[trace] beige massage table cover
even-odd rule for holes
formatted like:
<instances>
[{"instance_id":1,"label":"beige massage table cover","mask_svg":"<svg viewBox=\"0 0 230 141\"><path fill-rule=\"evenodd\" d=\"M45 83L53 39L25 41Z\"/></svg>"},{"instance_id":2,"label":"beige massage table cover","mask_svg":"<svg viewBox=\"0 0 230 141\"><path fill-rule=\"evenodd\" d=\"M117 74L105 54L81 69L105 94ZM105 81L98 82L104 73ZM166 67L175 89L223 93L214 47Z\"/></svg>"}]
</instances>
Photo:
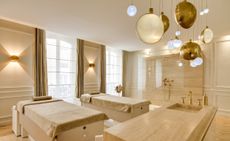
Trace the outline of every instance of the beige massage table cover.
<instances>
[{"instance_id":1,"label":"beige massage table cover","mask_svg":"<svg viewBox=\"0 0 230 141\"><path fill-rule=\"evenodd\" d=\"M19 110L19 111L23 111L25 115L38 125L41 129L45 131L47 135L53 138L60 133L71 129L77 127L91 123L107 119L106 115L104 113L90 109L82 107L62 101L54 100L54 101L32 104L25 104L25 106L21 106L23 104L18 104ZM20 110L20 106L22 109Z\"/></svg>"},{"instance_id":2,"label":"beige massage table cover","mask_svg":"<svg viewBox=\"0 0 230 141\"><path fill-rule=\"evenodd\" d=\"M146 100L130 98L126 97L121 97L109 95L101 94L97 95L93 95L90 97L91 99L89 100L89 96L87 93L86 97L83 95L82 94L81 101L82 102L91 103L91 104L99 106L116 110L122 112L130 113L134 109L140 106L145 106L150 104L150 101Z\"/></svg>"}]
</instances>

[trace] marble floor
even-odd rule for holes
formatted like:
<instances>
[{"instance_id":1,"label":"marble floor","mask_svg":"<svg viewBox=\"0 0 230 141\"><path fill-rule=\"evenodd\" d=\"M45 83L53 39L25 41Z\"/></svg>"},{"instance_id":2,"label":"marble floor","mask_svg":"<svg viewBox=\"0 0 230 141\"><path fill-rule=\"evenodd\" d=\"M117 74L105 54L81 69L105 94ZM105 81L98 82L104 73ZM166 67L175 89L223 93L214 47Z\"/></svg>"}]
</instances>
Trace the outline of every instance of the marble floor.
<instances>
[{"instance_id":1,"label":"marble floor","mask_svg":"<svg viewBox=\"0 0 230 141\"><path fill-rule=\"evenodd\" d=\"M230 141L230 116L216 115L215 120L214 118L215 130L215 135L212 139L212 141ZM0 141L30 141L27 139L21 139L19 136L18 138L12 133L11 129L11 125L7 125L9 126L0 127Z\"/></svg>"}]
</instances>

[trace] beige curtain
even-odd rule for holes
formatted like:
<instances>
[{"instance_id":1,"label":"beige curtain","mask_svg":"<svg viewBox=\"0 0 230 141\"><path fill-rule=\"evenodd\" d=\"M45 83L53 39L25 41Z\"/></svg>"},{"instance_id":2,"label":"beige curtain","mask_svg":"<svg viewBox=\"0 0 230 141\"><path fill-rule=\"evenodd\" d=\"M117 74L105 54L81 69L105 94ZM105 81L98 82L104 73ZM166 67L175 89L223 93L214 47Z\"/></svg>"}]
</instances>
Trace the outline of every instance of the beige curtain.
<instances>
[{"instance_id":1,"label":"beige curtain","mask_svg":"<svg viewBox=\"0 0 230 141\"><path fill-rule=\"evenodd\" d=\"M122 85L123 87L122 96L126 96L126 74L127 66L128 56L128 52L127 51L123 51L123 61L122 76Z\"/></svg>"},{"instance_id":2,"label":"beige curtain","mask_svg":"<svg viewBox=\"0 0 230 141\"><path fill-rule=\"evenodd\" d=\"M106 47L103 45L101 45L101 77L100 92L102 93L106 93Z\"/></svg>"},{"instance_id":3,"label":"beige curtain","mask_svg":"<svg viewBox=\"0 0 230 141\"><path fill-rule=\"evenodd\" d=\"M45 42L46 38L45 35L45 31L40 29L35 28L35 41L34 62L34 68L35 92L35 96L44 96L48 95L47 74L47 67L46 50L46 46Z\"/></svg>"},{"instance_id":4,"label":"beige curtain","mask_svg":"<svg viewBox=\"0 0 230 141\"><path fill-rule=\"evenodd\" d=\"M84 92L84 40L78 39L77 42L77 54L78 58L77 63L76 69L77 67L77 87L76 85L77 89L76 87L77 91L76 89L77 94L76 94L79 99L80 97Z\"/></svg>"}]
</instances>

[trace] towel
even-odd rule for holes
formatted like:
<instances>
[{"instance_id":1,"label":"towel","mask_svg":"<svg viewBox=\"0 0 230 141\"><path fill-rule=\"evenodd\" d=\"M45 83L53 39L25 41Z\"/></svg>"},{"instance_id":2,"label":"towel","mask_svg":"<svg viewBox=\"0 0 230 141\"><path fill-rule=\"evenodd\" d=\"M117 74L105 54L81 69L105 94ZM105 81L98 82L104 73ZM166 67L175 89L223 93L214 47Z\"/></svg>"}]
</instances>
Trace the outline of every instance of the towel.
<instances>
[{"instance_id":1,"label":"towel","mask_svg":"<svg viewBox=\"0 0 230 141\"><path fill-rule=\"evenodd\" d=\"M52 96L35 96L31 99L33 99L33 101L37 101L46 100L51 100L52 98Z\"/></svg>"},{"instance_id":2,"label":"towel","mask_svg":"<svg viewBox=\"0 0 230 141\"><path fill-rule=\"evenodd\" d=\"M105 96L105 94L103 93L99 93L101 94L92 94L94 95L90 94L83 94L80 98L80 100L81 102L90 103L92 102L92 98L95 97L101 96Z\"/></svg>"}]
</instances>

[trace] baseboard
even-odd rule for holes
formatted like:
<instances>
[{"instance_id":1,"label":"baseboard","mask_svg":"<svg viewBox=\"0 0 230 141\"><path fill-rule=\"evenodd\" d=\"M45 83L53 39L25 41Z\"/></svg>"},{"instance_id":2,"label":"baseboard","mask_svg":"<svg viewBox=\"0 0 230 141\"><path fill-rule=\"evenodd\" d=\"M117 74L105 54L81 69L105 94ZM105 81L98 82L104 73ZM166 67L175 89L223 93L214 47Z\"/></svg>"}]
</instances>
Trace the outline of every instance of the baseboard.
<instances>
[{"instance_id":1,"label":"baseboard","mask_svg":"<svg viewBox=\"0 0 230 141\"><path fill-rule=\"evenodd\" d=\"M4 116L0 116L0 126L4 126L9 125L12 123L12 116L11 115L8 115Z\"/></svg>"},{"instance_id":2,"label":"baseboard","mask_svg":"<svg viewBox=\"0 0 230 141\"><path fill-rule=\"evenodd\" d=\"M228 116L230 117L230 110L220 109L218 109L217 114L217 115L221 115Z\"/></svg>"}]
</instances>

